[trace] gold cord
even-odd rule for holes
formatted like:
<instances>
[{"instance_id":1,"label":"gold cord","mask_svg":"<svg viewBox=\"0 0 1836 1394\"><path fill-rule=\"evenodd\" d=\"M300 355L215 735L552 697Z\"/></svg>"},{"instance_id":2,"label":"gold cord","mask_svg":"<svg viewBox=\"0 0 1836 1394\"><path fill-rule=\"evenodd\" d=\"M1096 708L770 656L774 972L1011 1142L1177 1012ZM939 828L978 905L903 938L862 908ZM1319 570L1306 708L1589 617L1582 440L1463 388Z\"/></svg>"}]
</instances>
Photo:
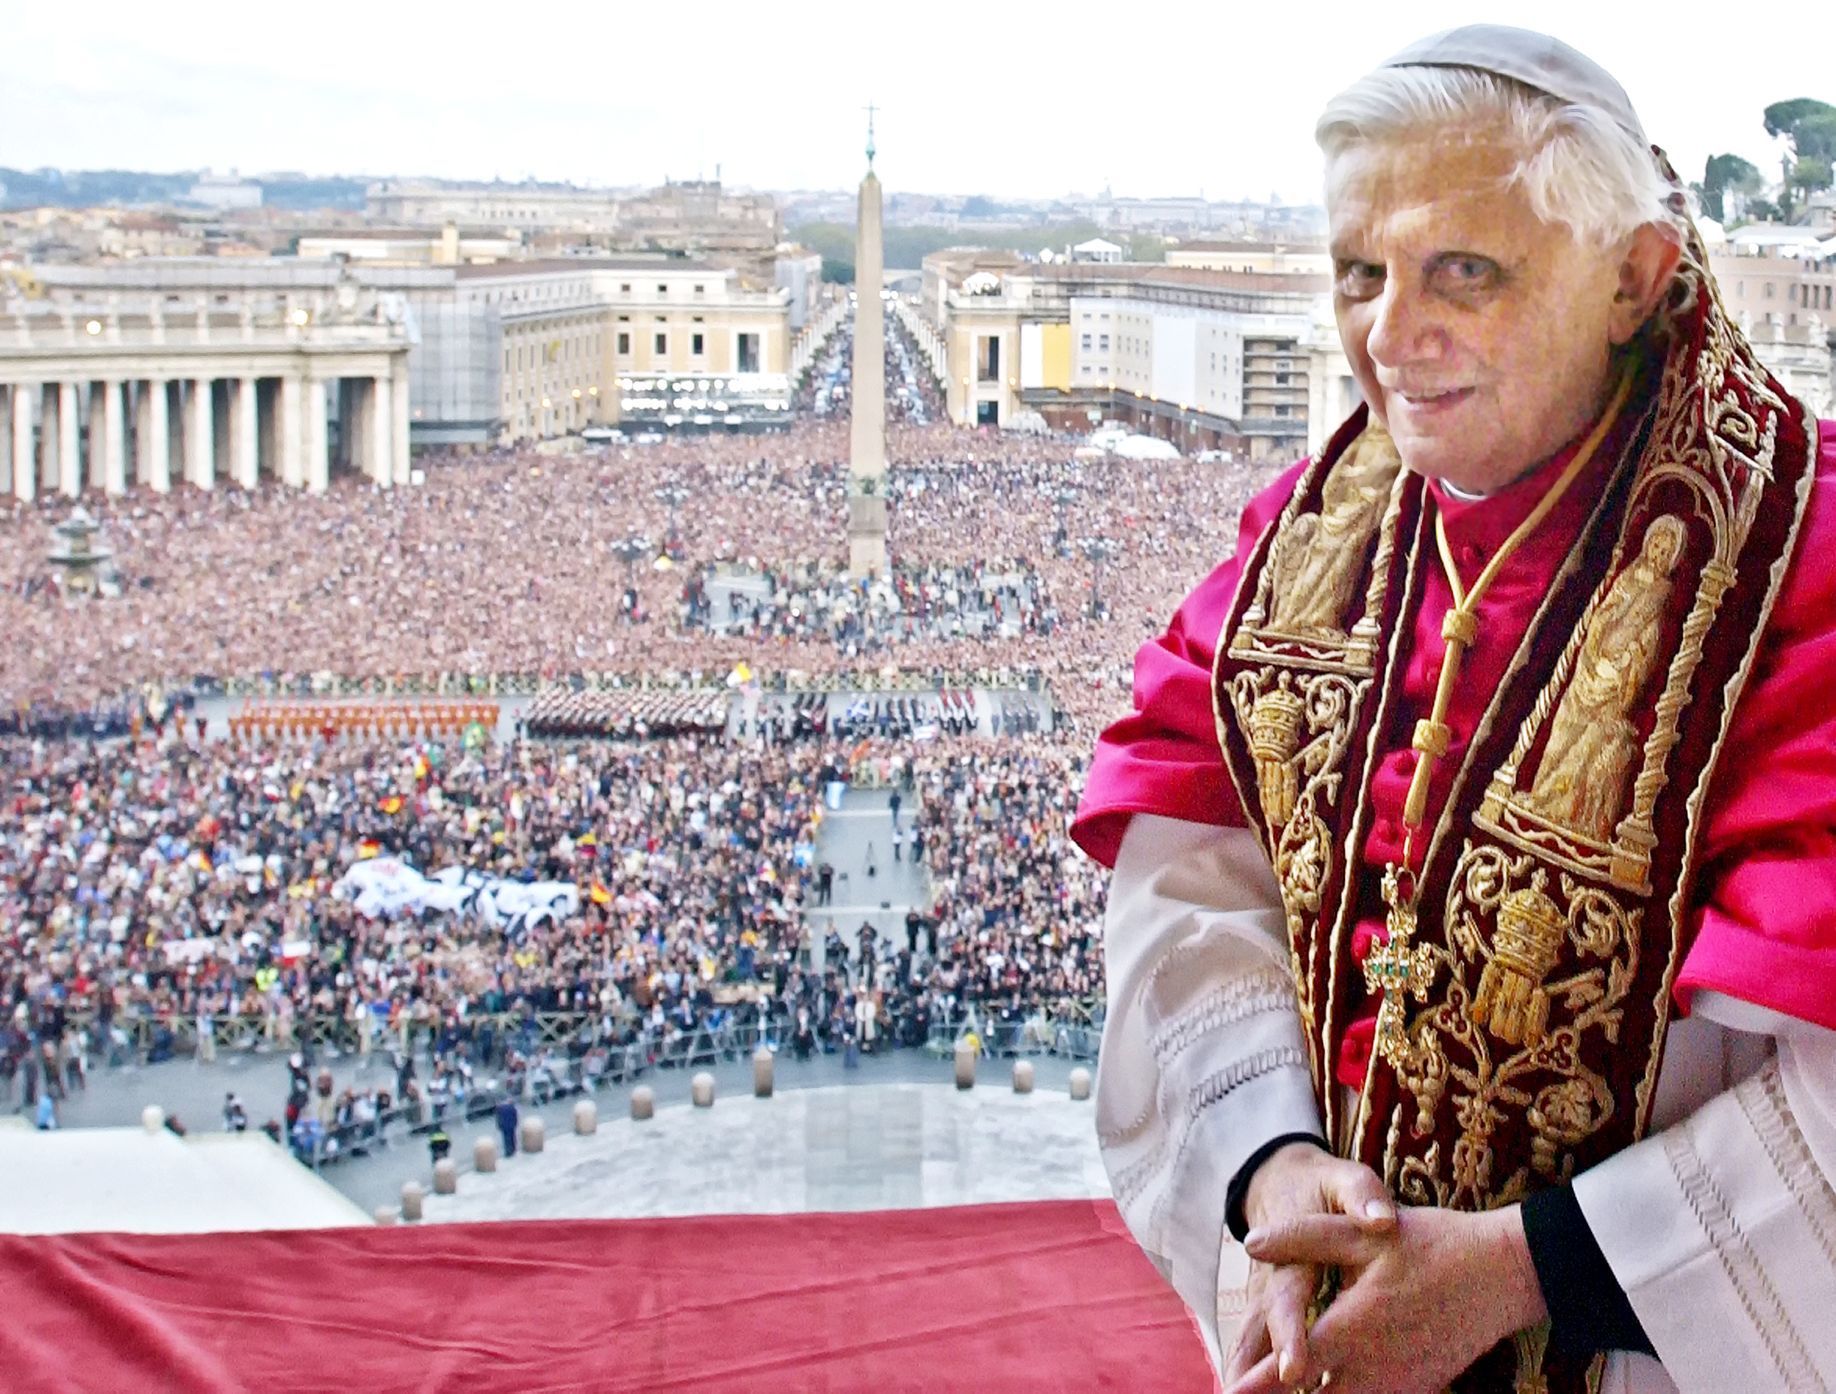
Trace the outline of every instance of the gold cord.
<instances>
[{"instance_id":1,"label":"gold cord","mask_svg":"<svg viewBox=\"0 0 1836 1394\"><path fill-rule=\"evenodd\" d=\"M1630 393L1634 373L1623 372L1607 409L1568 464L1525 519L1514 530L1481 571L1470 590L1464 588L1446 534L1443 515L1436 509L1434 522L1437 547L1455 602L1442 621L1442 634L1446 647L1430 717L1417 722L1411 743L1418 759L1404 805L1405 849L1412 843L1412 833L1425 819L1430 781L1436 764L1449 748L1452 732L1446 721L1464 654L1477 637L1479 603L1510 557L1538 528L1587 465L1611 429Z\"/></svg>"}]
</instances>

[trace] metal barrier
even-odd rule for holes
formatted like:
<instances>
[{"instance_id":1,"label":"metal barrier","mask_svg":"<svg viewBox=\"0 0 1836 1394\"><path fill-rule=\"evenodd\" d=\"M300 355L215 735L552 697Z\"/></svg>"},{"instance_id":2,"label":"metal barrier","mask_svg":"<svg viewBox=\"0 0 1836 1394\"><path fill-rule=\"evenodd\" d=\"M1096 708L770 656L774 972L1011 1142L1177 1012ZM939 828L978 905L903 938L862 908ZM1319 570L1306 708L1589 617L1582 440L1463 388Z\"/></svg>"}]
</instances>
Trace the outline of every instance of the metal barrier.
<instances>
[{"instance_id":1,"label":"metal barrier","mask_svg":"<svg viewBox=\"0 0 1836 1394\"><path fill-rule=\"evenodd\" d=\"M526 1056L546 1048L566 1049L578 1041L611 1050L599 1037L605 1014L576 1012L471 1012L461 1034L449 1023L407 1019L391 1024L378 1021L369 1034L367 1050L360 1025L346 1018L316 1014L305 1016L240 1015L214 1018L210 1025L213 1048L231 1053L330 1049L341 1056L442 1054L463 1043L488 1042L493 1058L510 1046ZM973 1028L991 1051L1005 1055L1053 1054L1093 1060L1102 1027L1100 999L1068 1002L1051 1011L1035 1010L1020 1024L1000 1022L993 1007L967 1008L950 1019L931 1021L925 1044L929 1049L945 1034L950 1042ZM95 1017L72 1016L72 1024L90 1029L91 1055L107 1057L103 1064L152 1064L198 1054L198 1025L194 1018L154 1018L130 1015L114 1017L108 1039L101 1037ZM671 1065L716 1062L749 1053L763 1041L778 1048L789 1036L790 1021L786 1010L763 1020L727 1023L643 1043L653 1064ZM882 1022L882 1035L896 1041L895 1017Z\"/></svg>"},{"instance_id":2,"label":"metal barrier","mask_svg":"<svg viewBox=\"0 0 1836 1394\"><path fill-rule=\"evenodd\" d=\"M1035 1012L1018 1021L1004 1021L995 1013L968 1009L951 1018L932 1021L924 1049L945 1058L953 1054L957 1042L973 1031L983 1054L993 1058L1017 1058L1029 1056L1049 1056L1093 1063L1098 1057L1102 1031L1101 1007L1092 1010L1088 1004L1075 1004L1070 1010L1058 1013Z\"/></svg>"},{"instance_id":3,"label":"metal barrier","mask_svg":"<svg viewBox=\"0 0 1836 1394\"><path fill-rule=\"evenodd\" d=\"M613 1046L596 1043L583 1054L558 1062L555 1070L538 1061L498 1085L474 1086L458 1091L433 1091L409 1103L394 1105L375 1119L332 1125L315 1136L309 1151L285 1142L301 1161L317 1169L351 1156L365 1155L372 1149L409 1144L448 1124L489 1120L504 1099L542 1106L573 1096L588 1096L607 1088L624 1086L654 1070L717 1064L749 1058L761 1042L777 1042L774 1029L761 1023L701 1029L668 1039ZM464 1171L470 1163L455 1150L450 1156ZM586 1021L586 1016L565 1014L570 1021Z\"/></svg>"}]
</instances>

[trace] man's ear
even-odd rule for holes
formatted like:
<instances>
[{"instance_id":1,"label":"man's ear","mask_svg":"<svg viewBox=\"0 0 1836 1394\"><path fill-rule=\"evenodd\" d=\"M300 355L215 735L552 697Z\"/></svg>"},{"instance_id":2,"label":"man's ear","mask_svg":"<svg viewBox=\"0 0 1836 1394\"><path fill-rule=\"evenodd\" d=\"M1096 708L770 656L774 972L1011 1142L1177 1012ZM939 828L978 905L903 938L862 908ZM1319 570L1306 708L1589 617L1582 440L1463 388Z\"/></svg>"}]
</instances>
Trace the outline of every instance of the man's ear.
<instances>
[{"instance_id":1,"label":"man's ear","mask_svg":"<svg viewBox=\"0 0 1836 1394\"><path fill-rule=\"evenodd\" d=\"M1636 230L1629 239L1618 272L1618 286L1610 312L1610 337L1614 346L1622 346L1634 337L1669 289L1681 259L1682 245L1656 223L1647 223Z\"/></svg>"}]
</instances>

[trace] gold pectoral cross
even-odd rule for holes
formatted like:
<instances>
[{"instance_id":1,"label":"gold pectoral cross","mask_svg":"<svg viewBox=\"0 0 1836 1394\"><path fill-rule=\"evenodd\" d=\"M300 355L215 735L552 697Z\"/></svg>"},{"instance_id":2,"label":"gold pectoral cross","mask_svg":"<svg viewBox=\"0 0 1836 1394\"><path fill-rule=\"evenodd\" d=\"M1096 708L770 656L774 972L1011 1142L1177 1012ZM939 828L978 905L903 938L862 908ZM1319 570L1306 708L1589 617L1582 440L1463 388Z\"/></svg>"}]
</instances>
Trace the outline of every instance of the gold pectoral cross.
<instances>
[{"instance_id":1,"label":"gold pectoral cross","mask_svg":"<svg viewBox=\"0 0 1836 1394\"><path fill-rule=\"evenodd\" d=\"M1410 1054L1405 999L1411 996L1418 1002L1426 1002L1434 970L1431 946L1413 943L1417 917L1415 877L1408 864L1408 847L1405 843L1403 864L1387 867L1382 884L1382 895L1388 910L1386 917L1387 941L1370 952L1362 964L1367 991L1383 993L1375 1028L1374 1049L1393 1068L1403 1070Z\"/></svg>"}]
</instances>

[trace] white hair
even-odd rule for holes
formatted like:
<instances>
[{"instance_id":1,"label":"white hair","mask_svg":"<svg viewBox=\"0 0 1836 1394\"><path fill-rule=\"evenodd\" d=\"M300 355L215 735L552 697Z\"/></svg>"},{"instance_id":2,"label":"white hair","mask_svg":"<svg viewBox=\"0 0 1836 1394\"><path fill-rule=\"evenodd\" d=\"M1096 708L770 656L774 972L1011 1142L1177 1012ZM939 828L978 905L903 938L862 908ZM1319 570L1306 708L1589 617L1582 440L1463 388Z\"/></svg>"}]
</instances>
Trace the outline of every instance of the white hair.
<instances>
[{"instance_id":1,"label":"white hair","mask_svg":"<svg viewBox=\"0 0 1836 1394\"><path fill-rule=\"evenodd\" d=\"M1491 118L1504 127L1520 153L1511 181L1525 191L1534 212L1546 223L1566 225L1579 241L1607 249L1643 226L1653 223L1686 248L1691 224L1688 196L1667 180L1649 148L1608 113L1593 107L1571 103L1495 73L1466 67L1417 65L1376 69L1331 100L1316 126L1316 140L1325 154L1328 199L1338 191L1344 156L1361 143L1397 141Z\"/></svg>"}]
</instances>

